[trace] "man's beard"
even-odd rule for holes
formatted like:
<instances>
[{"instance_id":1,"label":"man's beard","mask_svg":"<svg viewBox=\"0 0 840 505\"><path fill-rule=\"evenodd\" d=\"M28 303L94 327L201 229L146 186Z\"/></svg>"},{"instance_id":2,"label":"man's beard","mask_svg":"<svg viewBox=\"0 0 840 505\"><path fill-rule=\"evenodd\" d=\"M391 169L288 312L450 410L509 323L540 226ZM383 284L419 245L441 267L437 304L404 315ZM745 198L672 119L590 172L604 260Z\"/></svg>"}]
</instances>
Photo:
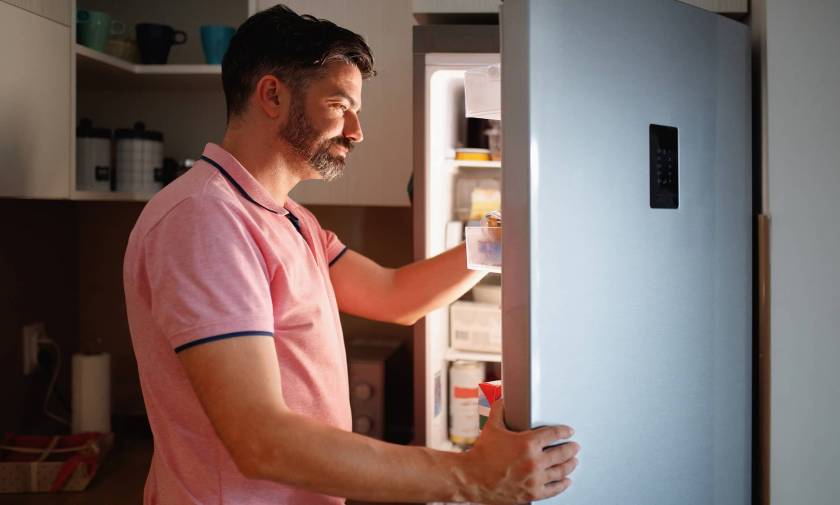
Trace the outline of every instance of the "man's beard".
<instances>
[{"instance_id":1,"label":"man's beard","mask_svg":"<svg viewBox=\"0 0 840 505\"><path fill-rule=\"evenodd\" d=\"M346 137L338 136L318 142L320 135L306 116L304 108L304 101L302 96L293 96L291 102L288 122L280 132L280 137L287 141L294 151L303 159L326 181L331 181L343 174L346 161L344 157L333 155L328 150L334 145L344 146L348 153L354 148L352 141Z\"/></svg>"}]
</instances>

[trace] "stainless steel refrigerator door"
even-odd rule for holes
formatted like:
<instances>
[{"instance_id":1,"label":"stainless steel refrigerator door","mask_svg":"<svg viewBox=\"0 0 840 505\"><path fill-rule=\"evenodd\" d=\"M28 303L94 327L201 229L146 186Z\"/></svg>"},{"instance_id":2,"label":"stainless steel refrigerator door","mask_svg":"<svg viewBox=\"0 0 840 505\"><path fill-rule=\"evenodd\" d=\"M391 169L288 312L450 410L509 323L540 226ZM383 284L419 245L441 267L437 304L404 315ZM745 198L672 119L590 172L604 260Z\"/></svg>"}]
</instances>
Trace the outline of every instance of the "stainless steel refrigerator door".
<instances>
[{"instance_id":1,"label":"stainless steel refrigerator door","mask_svg":"<svg viewBox=\"0 0 840 505\"><path fill-rule=\"evenodd\" d=\"M572 488L552 502L580 505L749 504L751 493L751 199L749 39L746 27L734 21L670 0L505 0L502 13L503 215L503 371L506 420L515 430L547 424L571 424L582 449Z\"/></svg>"}]
</instances>

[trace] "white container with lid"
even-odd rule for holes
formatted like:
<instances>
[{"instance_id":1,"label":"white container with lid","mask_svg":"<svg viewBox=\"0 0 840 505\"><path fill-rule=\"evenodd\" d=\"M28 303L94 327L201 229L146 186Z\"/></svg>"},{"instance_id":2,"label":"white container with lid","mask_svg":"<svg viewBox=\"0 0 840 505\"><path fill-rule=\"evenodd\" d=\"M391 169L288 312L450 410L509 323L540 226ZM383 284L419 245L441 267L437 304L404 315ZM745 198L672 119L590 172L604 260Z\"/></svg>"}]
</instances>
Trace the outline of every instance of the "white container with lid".
<instances>
[{"instance_id":1,"label":"white container with lid","mask_svg":"<svg viewBox=\"0 0 840 505\"><path fill-rule=\"evenodd\" d=\"M142 122L137 122L132 129L119 129L115 131L116 151L116 190L120 191L140 193L153 193L162 188L163 156L163 133L155 131L147 130Z\"/></svg>"},{"instance_id":2,"label":"white container with lid","mask_svg":"<svg viewBox=\"0 0 840 505\"><path fill-rule=\"evenodd\" d=\"M96 128L90 119L82 119L76 131L76 190L81 191L111 191L112 166L111 159L111 130L106 128Z\"/></svg>"}]
</instances>

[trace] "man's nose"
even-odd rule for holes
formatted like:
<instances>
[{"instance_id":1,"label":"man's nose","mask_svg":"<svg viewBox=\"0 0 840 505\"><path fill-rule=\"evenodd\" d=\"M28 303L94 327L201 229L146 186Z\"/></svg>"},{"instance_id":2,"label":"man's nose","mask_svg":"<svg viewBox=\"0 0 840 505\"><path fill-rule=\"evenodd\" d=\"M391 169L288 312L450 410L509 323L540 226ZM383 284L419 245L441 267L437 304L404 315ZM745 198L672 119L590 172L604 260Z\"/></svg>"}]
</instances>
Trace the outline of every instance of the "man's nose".
<instances>
[{"instance_id":1,"label":"man's nose","mask_svg":"<svg viewBox=\"0 0 840 505\"><path fill-rule=\"evenodd\" d=\"M353 112L349 112L346 117L343 135L355 143L362 142L364 137L359 118L357 114Z\"/></svg>"}]
</instances>

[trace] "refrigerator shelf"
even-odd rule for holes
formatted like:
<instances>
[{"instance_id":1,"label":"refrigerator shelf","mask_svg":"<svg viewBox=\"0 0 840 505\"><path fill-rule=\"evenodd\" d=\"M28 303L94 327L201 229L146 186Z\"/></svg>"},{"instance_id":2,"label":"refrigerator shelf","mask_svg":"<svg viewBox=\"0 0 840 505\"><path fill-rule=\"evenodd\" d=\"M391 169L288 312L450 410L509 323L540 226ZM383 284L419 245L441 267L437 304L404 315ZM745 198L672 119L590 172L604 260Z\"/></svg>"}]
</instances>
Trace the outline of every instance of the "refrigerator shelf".
<instances>
[{"instance_id":1,"label":"refrigerator shelf","mask_svg":"<svg viewBox=\"0 0 840 505\"><path fill-rule=\"evenodd\" d=\"M471 160L467 160L447 159L446 161L454 171L460 168L470 169L471 168L495 168L502 169L502 161L500 160L481 161Z\"/></svg>"}]
</instances>

